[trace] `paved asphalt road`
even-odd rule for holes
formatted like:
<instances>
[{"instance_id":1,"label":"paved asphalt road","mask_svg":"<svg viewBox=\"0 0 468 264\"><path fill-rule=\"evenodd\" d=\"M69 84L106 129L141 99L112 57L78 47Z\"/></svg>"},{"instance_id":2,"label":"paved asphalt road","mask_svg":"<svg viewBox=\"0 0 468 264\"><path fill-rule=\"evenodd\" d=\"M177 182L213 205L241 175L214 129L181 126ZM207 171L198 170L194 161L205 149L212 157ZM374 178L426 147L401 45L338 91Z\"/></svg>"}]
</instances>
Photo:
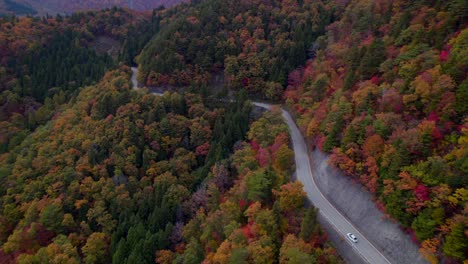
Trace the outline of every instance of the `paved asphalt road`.
<instances>
[{"instance_id":1,"label":"paved asphalt road","mask_svg":"<svg viewBox=\"0 0 468 264\"><path fill-rule=\"evenodd\" d=\"M315 207L319 208L319 212L323 215L334 228L351 246L364 261L371 264L387 264L391 262L364 237L326 198L320 191L315 182L312 173L307 147L303 137L291 116L288 112L282 109L282 115L290 130L295 155L296 171L297 179L302 182L308 197ZM139 87L136 78L137 69L132 67L132 82L135 90ZM346 236L347 233L353 233L358 239L357 243L351 242ZM263 103L254 102L253 105L269 110L271 105ZM154 95L161 95L159 92Z\"/></svg>"},{"instance_id":2,"label":"paved asphalt road","mask_svg":"<svg viewBox=\"0 0 468 264\"><path fill-rule=\"evenodd\" d=\"M306 144L303 137L291 116L288 112L283 109L282 111L282 115L290 130L294 150L295 154L296 172L297 179L302 182L308 197L315 207L319 208L319 211L343 237L347 241L351 244L352 248L358 253L365 262L372 264L387 264L391 262L366 239L324 196L317 187L313 177ZM346 236L347 233L351 233L358 237L358 242L356 243L351 242ZM267 109L269 109L270 105L262 103L254 103L254 105Z\"/></svg>"}]
</instances>

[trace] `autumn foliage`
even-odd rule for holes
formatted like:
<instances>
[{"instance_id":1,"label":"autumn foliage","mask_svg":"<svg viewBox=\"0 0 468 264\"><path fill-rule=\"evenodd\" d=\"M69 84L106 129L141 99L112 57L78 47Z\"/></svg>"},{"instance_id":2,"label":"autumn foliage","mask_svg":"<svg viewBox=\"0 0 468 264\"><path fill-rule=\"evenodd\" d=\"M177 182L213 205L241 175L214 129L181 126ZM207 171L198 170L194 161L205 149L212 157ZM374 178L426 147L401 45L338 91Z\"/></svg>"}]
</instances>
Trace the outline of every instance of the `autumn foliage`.
<instances>
[{"instance_id":1,"label":"autumn foliage","mask_svg":"<svg viewBox=\"0 0 468 264\"><path fill-rule=\"evenodd\" d=\"M250 140L257 140L248 145L245 141L229 160L220 161L212 170L209 178L201 189L188 200L193 203L200 200L199 194L203 194L203 200L207 202L197 210L193 217L183 228L183 238L178 245L171 245L172 251L162 250L156 252L156 263L170 263L179 261L197 261L193 263L277 263L294 263L300 260L309 263L341 263L336 251L327 244L326 235L317 222L317 212L314 208L304 209L306 195L300 182L288 182L292 166L275 165L277 159L282 159L281 164L291 164L293 156L283 153L290 151L288 144L289 138L278 112L266 113L252 124L248 136ZM218 178L225 177L226 172L232 180L229 184L220 186ZM263 156L276 157L272 159L264 159Z\"/></svg>"},{"instance_id":2,"label":"autumn foliage","mask_svg":"<svg viewBox=\"0 0 468 264\"><path fill-rule=\"evenodd\" d=\"M208 109L203 103L200 96L188 93L184 96L167 93L161 97L133 90L129 81L130 68L123 66L117 70L108 72L98 84L84 88L75 99L48 123L40 127L22 142L1 156L2 163L0 167L2 184L0 188L1 198L0 232L2 245L0 253L5 263L48 263L63 260L73 263L108 263L131 258L153 263L156 249L167 249L172 243L177 244L181 237L180 223L190 218L197 210L214 202L214 190L226 190L232 183L229 170L220 165L213 167L215 187L202 192L194 189L207 175L215 161L225 158L236 141L244 139L245 131L230 135L230 141L226 141L224 132L231 126L241 126L231 119L229 115L236 115L240 121L249 116L249 105L240 102L238 106ZM228 151L218 153L212 146L217 146ZM189 113L196 106L198 111ZM193 190L193 201L189 199ZM135 250L127 250L131 245Z\"/></svg>"},{"instance_id":3,"label":"autumn foliage","mask_svg":"<svg viewBox=\"0 0 468 264\"><path fill-rule=\"evenodd\" d=\"M328 26L326 34L316 40L317 49L315 57L289 75L288 87L285 96L287 104L297 113L298 123L312 140L314 145L331 154L329 162L364 185L374 196L384 212L395 219L421 243L421 252L433 263L443 259L456 262L465 260L468 242L466 238L467 182L467 106L466 55L466 44L468 40L468 31L466 27L466 15L456 11L463 1L437 1L433 3L413 1L372 1L359 0L351 1L341 9L340 19ZM465 238L460 237L460 225L465 228Z\"/></svg>"},{"instance_id":4,"label":"autumn foliage","mask_svg":"<svg viewBox=\"0 0 468 264\"><path fill-rule=\"evenodd\" d=\"M227 87L234 90L246 90L249 94L273 100L282 99L283 85L286 84L288 72L305 62L308 47L315 37L321 34L332 15L333 5L326 5L325 1L234 1L230 0L224 1L208 0L200 3L180 8L175 17L167 22L167 26L161 30L161 34L155 35L137 59L140 65L140 81L150 86L185 86L211 83L213 77L223 78Z\"/></svg>"}]
</instances>

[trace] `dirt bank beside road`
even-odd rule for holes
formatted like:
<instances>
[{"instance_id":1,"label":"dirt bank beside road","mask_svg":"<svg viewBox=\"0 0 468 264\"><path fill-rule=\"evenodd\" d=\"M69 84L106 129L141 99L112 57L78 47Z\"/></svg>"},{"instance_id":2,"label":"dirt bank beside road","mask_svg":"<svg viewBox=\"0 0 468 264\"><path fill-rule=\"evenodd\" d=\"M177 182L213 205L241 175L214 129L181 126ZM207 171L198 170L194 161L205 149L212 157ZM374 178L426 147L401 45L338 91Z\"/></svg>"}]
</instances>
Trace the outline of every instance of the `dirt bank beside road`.
<instances>
[{"instance_id":1,"label":"dirt bank beside road","mask_svg":"<svg viewBox=\"0 0 468 264\"><path fill-rule=\"evenodd\" d=\"M371 194L365 190L361 184L357 183L337 169L328 164L328 156L317 149L311 152L312 168L312 173L319 188L329 201L347 218L376 246L387 256L392 263L407 264L412 264L427 263L419 252L419 247L413 242L408 234L404 233L398 224L391 220L386 218L383 213L379 211L372 200Z\"/></svg>"}]
</instances>

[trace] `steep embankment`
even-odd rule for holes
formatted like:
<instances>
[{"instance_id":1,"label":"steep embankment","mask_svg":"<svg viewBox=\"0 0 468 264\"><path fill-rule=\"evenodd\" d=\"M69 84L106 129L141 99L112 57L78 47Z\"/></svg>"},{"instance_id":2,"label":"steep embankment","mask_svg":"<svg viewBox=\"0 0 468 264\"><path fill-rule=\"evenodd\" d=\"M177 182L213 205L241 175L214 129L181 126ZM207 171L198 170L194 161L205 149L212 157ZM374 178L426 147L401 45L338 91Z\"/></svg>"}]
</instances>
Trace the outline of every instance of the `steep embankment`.
<instances>
[{"instance_id":1,"label":"steep embankment","mask_svg":"<svg viewBox=\"0 0 468 264\"><path fill-rule=\"evenodd\" d=\"M331 203L371 241L393 263L409 264L426 263L422 255L419 253L417 244L412 241L410 236L402 230L399 224L385 216L377 207L370 193L363 188L362 185L345 175L339 170L329 165L329 156L317 149L312 152L311 158L312 162L312 170L315 181L321 191Z\"/></svg>"}]
</instances>

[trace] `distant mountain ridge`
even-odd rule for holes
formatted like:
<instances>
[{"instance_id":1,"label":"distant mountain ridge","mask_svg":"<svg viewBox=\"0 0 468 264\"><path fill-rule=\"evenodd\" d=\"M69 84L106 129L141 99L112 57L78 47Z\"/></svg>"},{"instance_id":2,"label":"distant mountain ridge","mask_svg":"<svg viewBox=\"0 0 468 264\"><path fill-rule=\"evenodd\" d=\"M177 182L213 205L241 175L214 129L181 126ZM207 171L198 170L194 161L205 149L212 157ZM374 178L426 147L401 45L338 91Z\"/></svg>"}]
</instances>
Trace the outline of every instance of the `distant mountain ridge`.
<instances>
[{"instance_id":1,"label":"distant mountain ridge","mask_svg":"<svg viewBox=\"0 0 468 264\"><path fill-rule=\"evenodd\" d=\"M30 14L34 15L38 12L29 5L29 4L17 1L9 0L0 0L0 16L3 15L8 14L25 15Z\"/></svg>"},{"instance_id":2,"label":"distant mountain ridge","mask_svg":"<svg viewBox=\"0 0 468 264\"><path fill-rule=\"evenodd\" d=\"M45 15L43 14L72 13L77 11L92 10L97 10L106 8L110 8L114 6L124 7L140 11L149 10L162 6L169 7L174 5L183 1L184 0L0 0L0 14L13 14L20 15L33 14Z\"/></svg>"}]
</instances>

